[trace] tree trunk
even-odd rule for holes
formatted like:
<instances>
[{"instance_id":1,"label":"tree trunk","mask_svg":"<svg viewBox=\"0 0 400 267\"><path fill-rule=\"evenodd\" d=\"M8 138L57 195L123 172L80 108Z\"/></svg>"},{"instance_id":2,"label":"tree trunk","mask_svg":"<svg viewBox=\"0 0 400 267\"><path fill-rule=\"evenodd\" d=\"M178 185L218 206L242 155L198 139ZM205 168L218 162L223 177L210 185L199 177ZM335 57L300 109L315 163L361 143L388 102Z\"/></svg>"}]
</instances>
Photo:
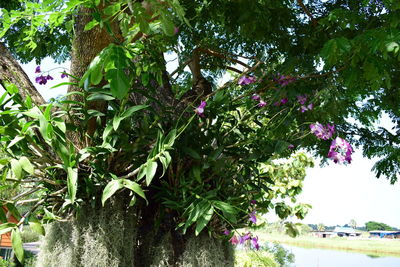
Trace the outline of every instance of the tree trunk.
<instances>
[{"instance_id":1,"label":"tree trunk","mask_svg":"<svg viewBox=\"0 0 400 267\"><path fill-rule=\"evenodd\" d=\"M145 217L154 212L151 207L143 206L144 210L140 211L138 207L126 208L126 204L120 199L113 199L106 207L97 209L90 207L83 208L77 218L69 222L55 222L48 226L46 236L42 244L37 263L37 267L108 267L112 266L131 267L164 266L191 266L195 267L220 266L233 266L233 247L225 240L219 240L209 237L205 232L196 238L193 234L183 235L174 229L174 225L165 221L161 223L159 227L154 226L154 217Z\"/></svg>"},{"instance_id":2,"label":"tree trunk","mask_svg":"<svg viewBox=\"0 0 400 267\"><path fill-rule=\"evenodd\" d=\"M92 206L86 203L70 222L55 222L48 226L46 236L42 244L37 265L39 267L108 267L112 266L131 267L164 266L233 266L233 248L226 240L219 240L208 236L205 229L202 235L195 237L193 233L182 234L175 229L177 224L173 215L161 209L159 205L152 200L149 205L139 202L132 207L128 207L130 198L119 193L118 196L108 201L104 208L99 204ZM71 72L74 76L81 77L95 56L112 41L105 31L97 27L87 32L83 30L86 23L92 19L89 15L90 10L83 8L75 26L75 34L71 64ZM164 101L170 101L170 106L174 105L174 98L166 77L165 84L158 86L159 92L157 96ZM86 146L83 135L70 136L76 146L80 148ZM101 110L107 107L103 101L86 108ZM69 91L81 89L72 86ZM90 124L87 130L90 135L91 128ZM156 221L156 218L164 218L160 221ZM160 213L166 214L160 217Z\"/></svg>"}]
</instances>

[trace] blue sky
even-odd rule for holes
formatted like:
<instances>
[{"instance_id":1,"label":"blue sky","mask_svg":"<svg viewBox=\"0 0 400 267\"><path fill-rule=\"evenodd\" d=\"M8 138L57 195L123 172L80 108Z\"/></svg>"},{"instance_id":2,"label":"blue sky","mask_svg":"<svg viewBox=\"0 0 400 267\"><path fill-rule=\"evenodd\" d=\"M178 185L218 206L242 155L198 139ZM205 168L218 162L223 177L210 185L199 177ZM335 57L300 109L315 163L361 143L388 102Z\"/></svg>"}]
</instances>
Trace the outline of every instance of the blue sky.
<instances>
[{"instance_id":1,"label":"blue sky","mask_svg":"<svg viewBox=\"0 0 400 267\"><path fill-rule=\"evenodd\" d=\"M385 223L396 227L400 227L400 183L392 185L384 178L377 179L371 171L374 161L362 157L361 151L357 150L354 154L353 161L350 165L339 165L332 162L328 165L320 168L316 160L316 167L308 170L304 185L303 191L299 197L300 202L311 204L313 207L303 222L306 223L323 223L326 225L342 225L348 223L352 219L356 220L358 226L362 226L366 222L371 220ZM54 81L50 81L44 86L35 84L39 91L46 100L57 96L66 92L66 87L62 87L55 89L48 89L52 86L65 81L60 79L60 75L61 69L51 71L51 75L56 79ZM37 74L34 73L36 64L33 62L22 66L33 82ZM59 66L54 63L52 59L47 58L41 64L42 71L50 70ZM385 117L380 124L387 127L389 123ZM60 66L69 69L69 61ZM171 70L175 69L172 65Z\"/></svg>"}]
</instances>

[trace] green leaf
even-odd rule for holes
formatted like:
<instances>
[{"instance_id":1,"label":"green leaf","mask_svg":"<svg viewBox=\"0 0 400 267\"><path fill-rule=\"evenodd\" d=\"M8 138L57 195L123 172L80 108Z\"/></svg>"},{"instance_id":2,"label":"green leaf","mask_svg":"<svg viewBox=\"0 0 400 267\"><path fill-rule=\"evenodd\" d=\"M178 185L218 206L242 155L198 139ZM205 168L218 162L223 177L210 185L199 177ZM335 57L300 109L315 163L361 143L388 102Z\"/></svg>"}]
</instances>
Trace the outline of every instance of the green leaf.
<instances>
[{"instance_id":1,"label":"green leaf","mask_svg":"<svg viewBox=\"0 0 400 267\"><path fill-rule=\"evenodd\" d=\"M129 91L130 87L130 83L129 79L125 73L122 69L112 69L107 71L107 75L106 76L110 83L111 94L116 98L120 100L124 98L127 94Z\"/></svg>"},{"instance_id":2,"label":"green leaf","mask_svg":"<svg viewBox=\"0 0 400 267\"><path fill-rule=\"evenodd\" d=\"M32 175L33 175L34 171L34 169L33 165L32 165L27 157L24 156L19 159L19 162L23 170Z\"/></svg>"},{"instance_id":3,"label":"green leaf","mask_svg":"<svg viewBox=\"0 0 400 267\"><path fill-rule=\"evenodd\" d=\"M103 191L102 198L102 203L103 207L105 203L113 194L114 196L115 192L124 187L123 186L122 181L114 179L116 180L111 180L106 186Z\"/></svg>"},{"instance_id":4,"label":"green leaf","mask_svg":"<svg viewBox=\"0 0 400 267\"><path fill-rule=\"evenodd\" d=\"M163 142L165 148L167 149L172 148L173 144L174 144L177 132L177 131L178 130L175 129L171 130L165 138Z\"/></svg>"},{"instance_id":5,"label":"green leaf","mask_svg":"<svg viewBox=\"0 0 400 267\"><path fill-rule=\"evenodd\" d=\"M138 111L146 108L150 106L147 105L139 105L131 107L124 111L121 115L121 117L125 119L126 118L132 116L132 114Z\"/></svg>"},{"instance_id":6,"label":"green leaf","mask_svg":"<svg viewBox=\"0 0 400 267\"><path fill-rule=\"evenodd\" d=\"M137 194L147 201L144 191L142 189L139 184L130 180L124 179L122 179L122 182L124 187L129 189Z\"/></svg>"},{"instance_id":7,"label":"green leaf","mask_svg":"<svg viewBox=\"0 0 400 267\"><path fill-rule=\"evenodd\" d=\"M38 119L43 116L42 112L40 111L38 107L35 106L35 107L24 112L21 113L32 118L37 119Z\"/></svg>"},{"instance_id":8,"label":"green leaf","mask_svg":"<svg viewBox=\"0 0 400 267\"><path fill-rule=\"evenodd\" d=\"M76 168L67 167L67 181L68 193L71 203L73 204L75 201L77 190L78 171Z\"/></svg>"},{"instance_id":9,"label":"green leaf","mask_svg":"<svg viewBox=\"0 0 400 267\"><path fill-rule=\"evenodd\" d=\"M84 30L84 31L88 31L92 29L100 23L98 21L94 19L94 20L91 21L85 25Z\"/></svg>"},{"instance_id":10,"label":"green leaf","mask_svg":"<svg viewBox=\"0 0 400 267\"><path fill-rule=\"evenodd\" d=\"M183 149L185 153L192 157L194 159L200 160L201 158L200 154L191 148L187 147L184 147Z\"/></svg>"},{"instance_id":11,"label":"green leaf","mask_svg":"<svg viewBox=\"0 0 400 267\"><path fill-rule=\"evenodd\" d=\"M105 129L104 130L102 137L104 141L105 141L107 137L111 132L113 129L113 125L109 125L111 124L107 125Z\"/></svg>"},{"instance_id":12,"label":"green leaf","mask_svg":"<svg viewBox=\"0 0 400 267\"><path fill-rule=\"evenodd\" d=\"M13 228L15 229L12 229L11 237L12 245L13 250L18 260L22 263L24 262L24 252L22 240L20 230L17 228Z\"/></svg>"},{"instance_id":13,"label":"green leaf","mask_svg":"<svg viewBox=\"0 0 400 267\"><path fill-rule=\"evenodd\" d=\"M120 123L123 119L122 117L116 116L113 118L113 127L114 131L117 131L118 127L119 127Z\"/></svg>"},{"instance_id":14,"label":"green leaf","mask_svg":"<svg viewBox=\"0 0 400 267\"><path fill-rule=\"evenodd\" d=\"M232 214L236 214L237 212L237 210L231 205L225 202L219 201L213 201L212 204L214 207L224 212L226 212Z\"/></svg>"},{"instance_id":15,"label":"green leaf","mask_svg":"<svg viewBox=\"0 0 400 267\"><path fill-rule=\"evenodd\" d=\"M14 175L17 179L21 179L22 177L22 167L19 161L15 159L11 159L10 164L11 162L11 169Z\"/></svg>"},{"instance_id":16,"label":"green leaf","mask_svg":"<svg viewBox=\"0 0 400 267\"><path fill-rule=\"evenodd\" d=\"M10 148L18 142L23 139L24 139L24 136L15 136L15 138L8 144L7 148Z\"/></svg>"},{"instance_id":17,"label":"green leaf","mask_svg":"<svg viewBox=\"0 0 400 267\"><path fill-rule=\"evenodd\" d=\"M4 224L0 224L0 237L3 234L10 232L16 225L15 223L2 223Z\"/></svg>"},{"instance_id":18,"label":"green leaf","mask_svg":"<svg viewBox=\"0 0 400 267\"><path fill-rule=\"evenodd\" d=\"M0 209L0 223L7 223L8 220L7 219L5 211L1 206Z\"/></svg>"},{"instance_id":19,"label":"green leaf","mask_svg":"<svg viewBox=\"0 0 400 267\"><path fill-rule=\"evenodd\" d=\"M161 22L162 28L165 34L169 36L173 36L175 33L175 26L173 22L166 16L161 16Z\"/></svg>"},{"instance_id":20,"label":"green leaf","mask_svg":"<svg viewBox=\"0 0 400 267\"><path fill-rule=\"evenodd\" d=\"M97 93L93 93L95 94L92 94L87 97L87 101L95 101L97 100L108 101L116 99L112 96L104 94Z\"/></svg>"},{"instance_id":21,"label":"green leaf","mask_svg":"<svg viewBox=\"0 0 400 267\"><path fill-rule=\"evenodd\" d=\"M146 182L147 186L149 186L151 182L155 175L157 168L158 165L157 162L153 161L149 161L147 162L146 173Z\"/></svg>"},{"instance_id":22,"label":"green leaf","mask_svg":"<svg viewBox=\"0 0 400 267\"><path fill-rule=\"evenodd\" d=\"M6 206L9 212L13 215L15 219L20 220L22 218L18 210L15 206L15 205L11 203L7 203Z\"/></svg>"},{"instance_id":23,"label":"green leaf","mask_svg":"<svg viewBox=\"0 0 400 267\"><path fill-rule=\"evenodd\" d=\"M200 232L201 232L211 219L214 212L214 211L213 207L209 207L211 208L202 216L198 219L196 224L195 235L198 236Z\"/></svg>"},{"instance_id":24,"label":"green leaf","mask_svg":"<svg viewBox=\"0 0 400 267\"><path fill-rule=\"evenodd\" d=\"M29 225L32 230L37 233L44 236L45 234L45 230L43 226L40 222L36 221L29 221Z\"/></svg>"},{"instance_id":25,"label":"green leaf","mask_svg":"<svg viewBox=\"0 0 400 267\"><path fill-rule=\"evenodd\" d=\"M102 66L101 62L99 62L93 67L90 73L90 80L93 85L98 85L101 81L103 77L102 70L103 70L103 66Z\"/></svg>"}]
</instances>

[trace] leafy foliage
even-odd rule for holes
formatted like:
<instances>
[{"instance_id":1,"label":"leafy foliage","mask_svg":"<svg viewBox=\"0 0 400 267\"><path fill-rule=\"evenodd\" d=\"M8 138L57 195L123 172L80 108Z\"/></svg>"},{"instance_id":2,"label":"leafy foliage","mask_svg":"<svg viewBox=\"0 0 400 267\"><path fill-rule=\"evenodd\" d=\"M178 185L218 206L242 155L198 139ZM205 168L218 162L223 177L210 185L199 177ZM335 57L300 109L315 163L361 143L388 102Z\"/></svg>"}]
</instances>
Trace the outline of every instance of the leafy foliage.
<instances>
[{"instance_id":1,"label":"leafy foliage","mask_svg":"<svg viewBox=\"0 0 400 267\"><path fill-rule=\"evenodd\" d=\"M319 140L310 133L310 125L335 123L336 134L364 148L364 154L369 157L381 157L375 166L378 177L383 174L395 182L398 174L398 136L386 129L374 129L374 123L384 111L396 122L394 131L399 132L398 85L400 5L395 1L315 1L304 6L301 1L192 1L181 0L117 1L80 0L60 1L27 1L3 4L1 16L2 30L0 35L22 61L37 60L49 55L61 61L69 55L74 32L72 25L81 25L82 12L90 18L82 27L84 31L102 30L114 39L93 60L82 77L71 77L69 85L76 90L53 102L38 106L28 97L24 99L15 85L5 82L6 92L0 98L0 129L2 182L8 186L27 188L22 195L0 200L18 218L19 224L1 224L1 232L13 231L16 252L21 250L17 227L26 219L40 232L44 233L38 221L45 222L73 216L87 204L97 208L116 196L129 196L129 204L145 210L147 206L159 208L155 221L173 217L174 227L197 234L205 230L218 236L222 231L249 225L249 214L275 212L283 219L293 216L303 219L310 205L296 203L296 197L301 191L306 168L312 166L312 161L303 153L295 153L297 148L312 150L317 155L325 157L331 149L327 140ZM21 217L16 207L31 193L37 193L33 208ZM166 71L165 53L174 53L180 66L172 74ZM231 80L218 86L218 78L227 73L228 68ZM286 223L290 235L298 233L296 225ZM106 108L92 108L101 102ZM184 70L188 64L191 74ZM350 116L358 122L352 124Z\"/></svg>"}]
</instances>

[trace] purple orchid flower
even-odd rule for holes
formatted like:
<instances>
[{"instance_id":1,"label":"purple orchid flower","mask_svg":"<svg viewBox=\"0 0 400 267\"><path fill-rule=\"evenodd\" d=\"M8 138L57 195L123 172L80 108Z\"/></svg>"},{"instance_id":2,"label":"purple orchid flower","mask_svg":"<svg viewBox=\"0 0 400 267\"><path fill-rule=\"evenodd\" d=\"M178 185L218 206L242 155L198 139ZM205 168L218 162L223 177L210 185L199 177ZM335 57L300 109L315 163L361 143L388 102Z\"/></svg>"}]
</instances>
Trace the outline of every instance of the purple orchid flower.
<instances>
[{"instance_id":1,"label":"purple orchid flower","mask_svg":"<svg viewBox=\"0 0 400 267\"><path fill-rule=\"evenodd\" d=\"M248 85L256 82L256 78L251 76L246 76L244 75L239 78L238 83L240 85Z\"/></svg>"},{"instance_id":2,"label":"purple orchid flower","mask_svg":"<svg viewBox=\"0 0 400 267\"><path fill-rule=\"evenodd\" d=\"M230 231L226 229L226 231L225 229L223 233L225 234L223 235L230 235L231 232Z\"/></svg>"},{"instance_id":3,"label":"purple orchid flower","mask_svg":"<svg viewBox=\"0 0 400 267\"><path fill-rule=\"evenodd\" d=\"M196 114L200 116L200 117L204 117L204 109L207 104L206 101L201 101L200 105L195 109Z\"/></svg>"},{"instance_id":4,"label":"purple orchid flower","mask_svg":"<svg viewBox=\"0 0 400 267\"><path fill-rule=\"evenodd\" d=\"M41 73L40 65L39 67L38 65L35 69L35 73Z\"/></svg>"},{"instance_id":5,"label":"purple orchid flower","mask_svg":"<svg viewBox=\"0 0 400 267\"><path fill-rule=\"evenodd\" d=\"M179 33L179 27L174 26L174 35L175 35Z\"/></svg>"},{"instance_id":6,"label":"purple orchid flower","mask_svg":"<svg viewBox=\"0 0 400 267\"><path fill-rule=\"evenodd\" d=\"M261 97L257 94L253 94L255 95L252 95L251 99L256 101L260 101Z\"/></svg>"},{"instance_id":7,"label":"purple orchid flower","mask_svg":"<svg viewBox=\"0 0 400 267\"><path fill-rule=\"evenodd\" d=\"M314 123L316 124L311 124L310 127L311 131L316 137L320 139L327 140L331 138L335 130L335 128L333 124L328 124L325 126L321 124L318 122Z\"/></svg>"},{"instance_id":8,"label":"purple orchid flower","mask_svg":"<svg viewBox=\"0 0 400 267\"><path fill-rule=\"evenodd\" d=\"M303 105L306 103L307 99L307 97L305 96L300 95L296 97L298 98L297 99L300 104Z\"/></svg>"},{"instance_id":9,"label":"purple orchid flower","mask_svg":"<svg viewBox=\"0 0 400 267\"><path fill-rule=\"evenodd\" d=\"M35 78L36 83L38 83L40 85L45 85L47 82L47 77L42 75Z\"/></svg>"},{"instance_id":10,"label":"purple orchid flower","mask_svg":"<svg viewBox=\"0 0 400 267\"><path fill-rule=\"evenodd\" d=\"M294 149L296 147L292 144L290 144L289 146L288 144L288 149Z\"/></svg>"},{"instance_id":11,"label":"purple orchid flower","mask_svg":"<svg viewBox=\"0 0 400 267\"><path fill-rule=\"evenodd\" d=\"M335 163L339 163L340 164L345 162L346 161L350 164L352 160L351 156L353 152L353 149L351 145L345 140L339 137L336 137L332 142L328 154L328 158L332 159Z\"/></svg>"},{"instance_id":12,"label":"purple orchid flower","mask_svg":"<svg viewBox=\"0 0 400 267\"><path fill-rule=\"evenodd\" d=\"M68 76L68 74L64 72L61 74L61 78L64 79L62 78L67 78Z\"/></svg>"},{"instance_id":13,"label":"purple orchid flower","mask_svg":"<svg viewBox=\"0 0 400 267\"><path fill-rule=\"evenodd\" d=\"M251 204L253 205L257 204L257 201L255 200L251 200L250 203Z\"/></svg>"},{"instance_id":14,"label":"purple orchid flower","mask_svg":"<svg viewBox=\"0 0 400 267\"><path fill-rule=\"evenodd\" d=\"M47 80L54 80L54 78L52 76L48 75L46 77Z\"/></svg>"},{"instance_id":15,"label":"purple orchid flower","mask_svg":"<svg viewBox=\"0 0 400 267\"><path fill-rule=\"evenodd\" d=\"M267 104L265 101L261 100L260 100L258 104L256 105L261 108L262 107L266 106Z\"/></svg>"},{"instance_id":16,"label":"purple orchid flower","mask_svg":"<svg viewBox=\"0 0 400 267\"><path fill-rule=\"evenodd\" d=\"M251 239L252 245L256 250L259 250L260 247L258 243L258 237L254 237Z\"/></svg>"},{"instance_id":17,"label":"purple orchid flower","mask_svg":"<svg viewBox=\"0 0 400 267\"><path fill-rule=\"evenodd\" d=\"M252 223L256 224L257 223L257 219L255 213L256 215L256 211L252 211L249 215L249 219Z\"/></svg>"}]
</instances>

